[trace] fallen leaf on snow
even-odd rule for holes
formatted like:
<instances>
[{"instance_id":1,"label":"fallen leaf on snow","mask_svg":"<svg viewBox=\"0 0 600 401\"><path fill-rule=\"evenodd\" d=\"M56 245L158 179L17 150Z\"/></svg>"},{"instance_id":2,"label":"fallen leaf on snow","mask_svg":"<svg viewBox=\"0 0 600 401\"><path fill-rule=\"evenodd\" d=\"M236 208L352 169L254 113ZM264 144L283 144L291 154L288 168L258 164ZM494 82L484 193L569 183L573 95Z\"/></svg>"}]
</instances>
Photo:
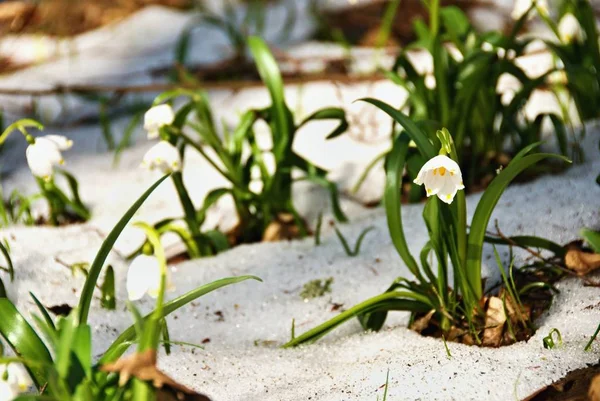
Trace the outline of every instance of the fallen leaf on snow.
<instances>
[{"instance_id":1,"label":"fallen leaf on snow","mask_svg":"<svg viewBox=\"0 0 600 401\"><path fill-rule=\"evenodd\" d=\"M176 382L156 368L156 351L152 350L148 350L141 353L136 353L130 356L122 358L114 362L102 366L101 370L105 372L119 373L119 385L122 386L126 384L132 376L140 380L151 382L155 388L159 389L158 394L158 400L178 400L211 401L208 397L197 393L190 389Z\"/></svg>"},{"instance_id":2,"label":"fallen leaf on snow","mask_svg":"<svg viewBox=\"0 0 600 401\"><path fill-rule=\"evenodd\" d=\"M504 309L504 302L498 297L490 297L486 312L485 327L483 334L483 339L482 341L484 346L489 346L496 347L500 346L505 323L506 323L507 319Z\"/></svg>"},{"instance_id":3,"label":"fallen leaf on snow","mask_svg":"<svg viewBox=\"0 0 600 401\"><path fill-rule=\"evenodd\" d=\"M579 243L575 242L567 245L567 251L565 257L565 263L567 267L572 270L580 276L585 275L599 268L600 268L600 254L586 251L582 249Z\"/></svg>"}]
</instances>

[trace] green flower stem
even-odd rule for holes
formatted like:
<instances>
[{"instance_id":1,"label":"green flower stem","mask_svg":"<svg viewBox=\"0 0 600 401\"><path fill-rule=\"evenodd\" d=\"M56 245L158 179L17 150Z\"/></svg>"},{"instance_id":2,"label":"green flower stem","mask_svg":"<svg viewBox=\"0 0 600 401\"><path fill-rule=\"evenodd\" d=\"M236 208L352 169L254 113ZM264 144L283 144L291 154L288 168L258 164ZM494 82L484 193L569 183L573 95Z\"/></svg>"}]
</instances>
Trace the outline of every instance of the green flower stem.
<instances>
[{"instance_id":1,"label":"green flower stem","mask_svg":"<svg viewBox=\"0 0 600 401\"><path fill-rule=\"evenodd\" d=\"M44 198L47 200L49 208L49 221L51 225L56 226L58 225L58 217L64 209L64 205L60 200L60 198L53 192L56 188L52 177L49 182L37 177L36 176L36 180Z\"/></svg>"},{"instance_id":2,"label":"green flower stem","mask_svg":"<svg viewBox=\"0 0 600 401\"><path fill-rule=\"evenodd\" d=\"M235 186L243 190L245 189L242 184L232 176L226 172L212 160L204 150L201 145L198 144L182 132L177 135L182 137L186 143L191 146L199 152L220 174L228 180Z\"/></svg>"},{"instance_id":3,"label":"green flower stem","mask_svg":"<svg viewBox=\"0 0 600 401\"><path fill-rule=\"evenodd\" d=\"M0 146L4 143L8 137L14 130L18 130L24 135L26 140L31 144L35 143L35 139L27 133L26 128L31 127L35 128L39 130L43 130L44 126L38 122L34 120L30 119L21 119L8 126L0 135Z\"/></svg>"},{"instance_id":4,"label":"green flower stem","mask_svg":"<svg viewBox=\"0 0 600 401\"><path fill-rule=\"evenodd\" d=\"M201 248L199 242L201 238L200 225L197 219L197 215L196 210L183 182L182 172L174 172L171 177L177 191L185 216L186 223L195 243L197 248ZM194 257L199 255L190 255Z\"/></svg>"}]
</instances>

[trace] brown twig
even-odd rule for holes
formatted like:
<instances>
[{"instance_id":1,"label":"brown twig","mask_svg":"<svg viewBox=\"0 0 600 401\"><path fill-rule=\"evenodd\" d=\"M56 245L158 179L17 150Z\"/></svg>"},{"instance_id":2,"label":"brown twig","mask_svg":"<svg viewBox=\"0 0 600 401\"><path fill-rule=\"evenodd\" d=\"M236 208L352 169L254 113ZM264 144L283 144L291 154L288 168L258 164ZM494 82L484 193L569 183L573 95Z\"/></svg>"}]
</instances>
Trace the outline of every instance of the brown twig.
<instances>
[{"instance_id":1,"label":"brown twig","mask_svg":"<svg viewBox=\"0 0 600 401\"><path fill-rule=\"evenodd\" d=\"M520 245L514 241L509 237L505 236L499 228L498 221L499 220L495 220L496 235L503 240L507 242L511 246L515 246L522 249L526 251L535 257L539 258L543 262L553 266L560 270L562 272L572 276L581 278L584 283L584 286L593 287L600 287L600 283L596 283L585 277L579 275L573 271L570 270L549 258L543 257L540 252L535 251L531 248Z\"/></svg>"}]
</instances>

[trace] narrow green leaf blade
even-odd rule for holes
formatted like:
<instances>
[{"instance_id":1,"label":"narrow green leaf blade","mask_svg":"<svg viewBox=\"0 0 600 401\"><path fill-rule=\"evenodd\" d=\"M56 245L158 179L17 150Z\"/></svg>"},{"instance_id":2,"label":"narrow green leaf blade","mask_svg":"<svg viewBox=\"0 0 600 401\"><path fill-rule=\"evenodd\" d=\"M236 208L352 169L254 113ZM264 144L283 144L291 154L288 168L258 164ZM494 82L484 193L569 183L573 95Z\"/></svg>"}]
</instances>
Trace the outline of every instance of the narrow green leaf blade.
<instances>
[{"instance_id":1,"label":"narrow green leaf blade","mask_svg":"<svg viewBox=\"0 0 600 401\"><path fill-rule=\"evenodd\" d=\"M90 268L80 297L79 308L79 324L86 324L95 286L103 266L117 239L129 221L149 196L169 175L165 175L150 187L130 208L123 216L107 237L101 246Z\"/></svg>"}]
</instances>

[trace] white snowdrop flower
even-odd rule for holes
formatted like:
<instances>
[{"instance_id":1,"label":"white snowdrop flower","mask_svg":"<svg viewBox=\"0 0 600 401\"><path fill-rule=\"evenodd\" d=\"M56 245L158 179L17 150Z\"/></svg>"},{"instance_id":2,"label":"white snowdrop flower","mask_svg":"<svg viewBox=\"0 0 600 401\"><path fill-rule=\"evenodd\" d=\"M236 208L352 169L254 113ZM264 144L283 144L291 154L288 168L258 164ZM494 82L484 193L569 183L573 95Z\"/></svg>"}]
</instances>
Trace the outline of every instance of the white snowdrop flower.
<instances>
[{"instance_id":1,"label":"white snowdrop flower","mask_svg":"<svg viewBox=\"0 0 600 401\"><path fill-rule=\"evenodd\" d=\"M568 77L565 70L558 70L553 72L548 75L546 80L548 84L559 85L566 85L568 82Z\"/></svg>"},{"instance_id":2,"label":"white snowdrop flower","mask_svg":"<svg viewBox=\"0 0 600 401\"><path fill-rule=\"evenodd\" d=\"M161 274L160 264L156 257L147 255L138 255L132 262L128 269L126 285L129 300L134 301L140 300L146 293L155 299L158 295L160 290Z\"/></svg>"},{"instance_id":3,"label":"white snowdrop flower","mask_svg":"<svg viewBox=\"0 0 600 401\"><path fill-rule=\"evenodd\" d=\"M583 30L576 17L570 13L566 13L561 19L558 26L559 35L562 42L567 44L571 43L575 40L583 40Z\"/></svg>"},{"instance_id":4,"label":"white snowdrop flower","mask_svg":"<svg viewBox=\"0 0 600 401\"><path fill-rule=\"evenodd\" d=\"M164 126L172 124L175 118L174 112L171 106L167 104L160 104L162 105L155 106L151 108L145 113L144 118L144 128L148 133L148 139L154 139L158 137L160 128Z\"/></svg>"},{"instance_id":5,"label":"white snowdrop flower","mask_svg":"<svg viewBox=\"0 0 600 401\"><path fill-rule=\"evenodd\" d=\"M19 363L0 364L0 401L10 401L16 398L19 394L24 392L30 388L33 384L33 382L23 365Z\"/></svg>"},{"instance_id":6,"label":"white snowdrop flower","mask_svg":"<svg viewBox=\"0 0 600 401\"><path fill-rule=\"evenodd\" d=\"M501 104L505 106L507 106L511 103L514 98L516 94L514 90L510 89L509 89L501 93Z\"/></svg>"},{"instance_id":7,"label":"white snowdrop flower","mask_svg":"<svg viewBox=\"0 0 600 401\"><path fill-rule=\"evenodd\" d=\"M432 74L426 74L424 81L425 85L427 88L432 90L436 88L436 79L434 75Z\"/></svg>"},{"instance_id":8,"label":"white snowdrop flower","mask_svg":"<svg viewBox=\"0 0 600 401\"><path fill-rule=\"evenodd\" d=\"M29 145L26 150L26 156L28 164L33 175L41 178L48 181L53 175L53 166L64 165L64 160L62 156L61 151L67 150L72 147L73 142L64 136L54 135L47 135L35 139L35 143Z\"/></svg>"},{"instance_id":9,"label":"white snowdrop flower","mask_svg":"<svg viewBox=\"0 0 600 401\"><path fill-rule=\"evenodd\" d=\"M446 203L451 204L458 190L464 189L461 170L457 163L445 155L438 155L426 162L420 170L414 182L418 185L425 184L427 196L437 195L439 199Z\"/></svg>"},{"instance_id":10,"label":"white snowdrop flower","mask_svg":"<svg viewBox=\"0 0 600 401\"><path fill-rule=\"evenodd\" d=\"M533 4L533 0L515 0L514 8L511 15L514 20L519 20L527 11ZM544 14L548 14L548 6L546 0L537 0L536 4L538 9L540 13ZM533 13L529 15L529 18L532 18L534 14Z\"/></svg>"},{"instance_id":11,"label":"white snowdrop flower","mask_svg":"<svg viewBox=\"0 0 600 401\"><path fill-rule=\"evenodd\" d=\"M150 170L159 169L165 174L180 171L182 165L179 150L167 141L161 141L153 146L145 155L143 159L142 166L147 168Z\"/></svg>"}]
</instances>

